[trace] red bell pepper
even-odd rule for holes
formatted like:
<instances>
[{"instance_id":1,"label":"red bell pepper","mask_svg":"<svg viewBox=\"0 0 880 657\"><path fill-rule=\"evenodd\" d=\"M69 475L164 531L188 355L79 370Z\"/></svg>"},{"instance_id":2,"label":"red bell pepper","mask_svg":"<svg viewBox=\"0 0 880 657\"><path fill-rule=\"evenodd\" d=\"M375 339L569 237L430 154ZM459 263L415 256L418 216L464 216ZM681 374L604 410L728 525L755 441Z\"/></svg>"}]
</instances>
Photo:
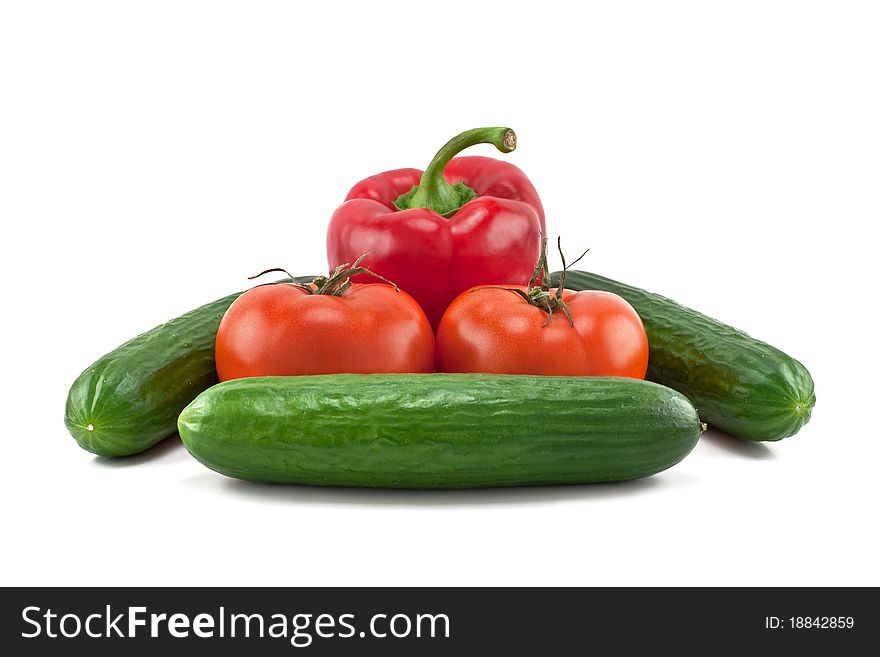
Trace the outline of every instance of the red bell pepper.
<instances>
[{"instance_id":1,"label":"red bell pepper","mask_svg":"<svg viewBox=\"0 0 880 657\"><path fill-rule=\"evenodd\" d=\"M371 253L363 262L372 271L392 281L418 300L435 329L450 302L465 289L486 284L526 285L540 254L545 225L543 208L535 188L520 169L509 163L486 157L454 157L460 151L475 144L490 143L506 154L516 148L516 133L505 127L473 129L456 136L440 149L424 173L417 169L398 169L372 176L356 184L331 219L327 237L327 251L331 271L340 264L353 262L360 254Z\"/></svg>"}]
</instances>

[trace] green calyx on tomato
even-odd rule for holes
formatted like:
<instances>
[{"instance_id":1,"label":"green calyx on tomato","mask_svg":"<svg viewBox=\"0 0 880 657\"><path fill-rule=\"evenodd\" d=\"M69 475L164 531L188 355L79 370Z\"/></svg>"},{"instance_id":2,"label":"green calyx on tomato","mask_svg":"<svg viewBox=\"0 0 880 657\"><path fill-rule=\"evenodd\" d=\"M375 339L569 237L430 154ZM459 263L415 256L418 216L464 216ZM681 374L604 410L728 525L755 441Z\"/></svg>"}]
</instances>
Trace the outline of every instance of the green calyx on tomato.
<instances>
[{"instance_id":1,"label":"green calyx on tomato","mask_svg":"<svg viewBox=\"0 0 880 657\"><path fill-rule=\"evenodd\" d=\"M352 286L351 277L361 274L366 274L377 278L387 283L399 292L398 286L386 278L360 265L361 261L371 254L368 252L360 256L352 263L344 263L336 267L329 276L317 276L310 284L293 281L286 284L297 288L311 295L323 295L342 296ZM283 268L271 268L249 277L248 280L253 280L269 273L285 273L290 279L295 278Z\"/></svg>"},{"instance_id":2,"label":"green calyx on tomato","mask_svg":"<svg viewBox=\"0 0 880 657\"><path fill-rule=\"evenodd\" d=\"M471 293L486 288L492 288L510 291L520 297L528 303L546 312L548 316L542 327L545 327L549 324L555 311L561 310L568 320L571 326L574 327L574 320L567 304L563 299L563 294L567 270L582 259L589 252L589 248L570 264L566 264L565 258L561 246L561 235L557 240L557 247L562 261L563 269L559 277L559 284L554 293L550 291L550 284L551 278L547 261L547 238L542 238L541 254L529 281L526 290L501 286L484 286L470 290ZM540 286L536 284L539 278L541 281Z\"/></svg>"},{"instance_id":3,"label":"green calyx on tomato","mask_svg":"<svg viewBox=\"0 0 880 657\"><path fill-rule=\"evenodd\" d=\"M516 135L512 129L505 127L488 127L469 130L454 137L439 150L423 173L419 183L397 198L393 203L399 211L414 208L427 208L446 218L452 217L462 206L479 196L476 191L461 181L452 185L444 179L444 171L448 163L461 151L474 145L486 143L494 145L500 152L508 153L516 149Z\"/></svg>"}]
</instances>

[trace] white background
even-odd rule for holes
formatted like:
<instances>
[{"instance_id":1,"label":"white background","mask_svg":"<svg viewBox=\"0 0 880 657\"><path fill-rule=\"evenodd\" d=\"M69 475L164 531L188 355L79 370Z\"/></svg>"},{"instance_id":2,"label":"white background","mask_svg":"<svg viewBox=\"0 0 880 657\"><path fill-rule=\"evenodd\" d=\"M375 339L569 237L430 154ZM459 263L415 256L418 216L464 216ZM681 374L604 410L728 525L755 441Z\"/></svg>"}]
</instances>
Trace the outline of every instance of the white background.
<instances>
[{"instance_id":1,"label":"white background","mask_svg":"<svg viewBox=\"0 0 880 657\"><path fill-rule=\"evenodd\" d=\"M782 2L690 3L457 2L436 3L8 2L0 10L0 217L3 231L2 524L0 579L3 584L234 585L428 584L459 585L878 585L877 496L877 240L870 236L880 217L880 16L871 2ZM439 145L462 129L507 124L519 133L519 149L508 157L531 177L544 201L551 235L561 234L570 254L591 247L584 267L673 297L775 344L808 365L816 381L818 401L813 421L797 436L775 444L747 444L709 432L685 462L651 479L622 485L459 492L396 492L260 486L229 480L202 467L172 441L142 456L109 462L78 449L61 422L67 388L79 372L100 355L154 325L246 285L245 276L276 265L301 275L325 270L325 224L352 184L369 174L404 166L424 167Z\"/></svg>"}]
</instances>

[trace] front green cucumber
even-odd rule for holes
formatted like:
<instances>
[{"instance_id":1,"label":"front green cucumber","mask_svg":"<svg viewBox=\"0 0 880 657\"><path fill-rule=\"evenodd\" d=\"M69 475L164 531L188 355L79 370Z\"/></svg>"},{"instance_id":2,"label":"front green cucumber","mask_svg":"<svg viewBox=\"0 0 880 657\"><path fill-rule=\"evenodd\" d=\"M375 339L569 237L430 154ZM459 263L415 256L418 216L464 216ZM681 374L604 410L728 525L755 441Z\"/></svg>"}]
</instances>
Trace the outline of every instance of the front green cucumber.
<instances>
[{"instance_id":1,"label":"front green cucumber","mask_svg":"<svg viewBox=\"0 0 880 657\"><path fill-rule=\"evenodd\" d=\"M236 293L200 307L134 338L101 358L80 374L69 391L65 411L65 425L81 447L98 455L109 457L132 455L143 451L175 433L178 414L198 394L217 382L214 360L214 344L219 323L226 310L241 293ZM303 282L311 281L313 277L302 277L295 280Z\"/></svg>"},{"instance_id":2,"label":"front green cucumber","mask_svg":"<svg viewBox=\"0 0 880 657\"><path fill-rule=\"evenodd\" d=\"M685 397L666 387L635 379L464 374L380 374L249 378L224 382L203 392L180 415L178 426L182 441L193 456L208 467L229 476L252 481L334 486L413 488L453 488L605 482L645 477L666 469L683 459L694 447L702 430L696 411Z\"/></svg>"},{"instance_id":3,"label":"front green cucumber","mask_svg":"<svg viewBox=\"0 0 880 657\"><path fill-rule=\"evenodd\" d=\"M705 422L740 438L756 441L775 441L795 434L809 419L815 403L814 383L807 369L799 362L781 351L738 330L659 295L587 272L571 271L566 273L565 287L575 290L601 290L616 293L628 301L642 318L649 340L650 349L648 378L683 393L693 402ZM554 282L558 282L560 272L552 274Z\"/></svg>"}]
</instances>

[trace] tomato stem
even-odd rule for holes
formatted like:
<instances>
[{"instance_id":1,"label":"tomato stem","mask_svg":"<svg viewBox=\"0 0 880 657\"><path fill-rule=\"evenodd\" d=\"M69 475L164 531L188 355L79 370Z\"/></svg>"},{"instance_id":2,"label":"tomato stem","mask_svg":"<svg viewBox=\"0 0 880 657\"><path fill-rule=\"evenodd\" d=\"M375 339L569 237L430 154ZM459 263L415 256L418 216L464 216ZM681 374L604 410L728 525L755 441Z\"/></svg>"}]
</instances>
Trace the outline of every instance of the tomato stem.
<instances>
[{"instance_id":1,"label":"tomato stem","mask_svg":"<svg viewBox=\"0 0 880 657\"><path fill-rule=\"evenodd\" d=\"M547 237L542 238L541 252L532 275L528 283L526 291L520 289L501 286L486 286L475 288L472 292L486 288L507 290L517 295L530 304L548 313L547 319L542 326L547 326L552 318L554 311L561 310L568 320L571 326L574 327L574 321L566 303L562 298L567 269L581 260L589 252L589 248L570 264L566 264L565 258L561 248L561 237L558 237L557 246L562 261L563 267L555 294L550 294L550 274L547 261ZM540 287L536 283L540 277L541 281Z\"/></svg>"},{"instance_id":2,"label":"tomato stem","mask_svg":"<svg viewBox=\"0 0 880 657\"><path fill-rule=\"evenodd\" d=\"M267 285L278 284L287 284L302 290L311 295L321 295L342 296L352 286L351 277L361 274L371 275L391 285L396 292L400 291L397 285L388 279L360 265L363 259L373 252L367 252L358 257L353 263L344 263L338 266L327 276L317 276L311 283L287 282L270 283ZM278 272L286 274L290 278L295 278L282 268L272 268L247 278L252 280L268 273Z\"/></svg>"}]
</instances>

